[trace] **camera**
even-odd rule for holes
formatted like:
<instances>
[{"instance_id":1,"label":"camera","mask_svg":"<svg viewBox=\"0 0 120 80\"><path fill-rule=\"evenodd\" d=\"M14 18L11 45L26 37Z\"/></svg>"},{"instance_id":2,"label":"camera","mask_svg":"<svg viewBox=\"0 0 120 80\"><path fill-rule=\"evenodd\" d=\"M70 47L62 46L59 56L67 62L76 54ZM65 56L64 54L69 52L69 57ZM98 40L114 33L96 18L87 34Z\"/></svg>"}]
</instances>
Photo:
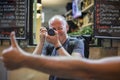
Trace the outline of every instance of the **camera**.
<instances>
[{"instance_id":1,"label":"camera","mask_svg":"<svg viewBox=\"0 0 120 80\"><path fill-rule=\"evenodd\" d=\"M55 35L55 31L52 29L48 29L48 33L50 36L54 36Z\"/></svg>"}]
</instances>

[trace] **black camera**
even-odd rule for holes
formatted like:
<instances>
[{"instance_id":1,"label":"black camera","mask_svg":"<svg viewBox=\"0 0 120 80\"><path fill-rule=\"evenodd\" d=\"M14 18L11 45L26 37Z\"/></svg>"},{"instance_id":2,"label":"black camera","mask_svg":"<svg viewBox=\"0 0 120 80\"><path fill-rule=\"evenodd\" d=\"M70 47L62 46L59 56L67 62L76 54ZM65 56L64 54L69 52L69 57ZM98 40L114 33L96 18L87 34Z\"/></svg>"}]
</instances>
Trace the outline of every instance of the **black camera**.
<instances>
[{"instance_id":1,"label":"black camera","mask_svg":"<svg viewBox=\"0 0 120 80\"><path fill-rule=\"evenodd\" d=\"M48 33L50 36L54 36L55 35L55 31L52 29L48 29Z\"/></svg>"}]
</instances>

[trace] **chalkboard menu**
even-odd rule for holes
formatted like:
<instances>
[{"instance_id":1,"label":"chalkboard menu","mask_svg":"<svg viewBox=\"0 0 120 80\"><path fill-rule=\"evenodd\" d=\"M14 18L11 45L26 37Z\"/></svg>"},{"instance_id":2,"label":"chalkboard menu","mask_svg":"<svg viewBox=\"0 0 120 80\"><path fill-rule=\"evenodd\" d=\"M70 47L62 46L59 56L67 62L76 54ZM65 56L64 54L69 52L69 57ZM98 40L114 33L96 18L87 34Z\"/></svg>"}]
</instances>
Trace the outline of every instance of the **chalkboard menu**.
<instances>
[{"instance_id":1,"label":"chalkboard menu","mask_svg":"<svg viewBox=\"0 0 120 80\"><path fill-rule=\"evenodd\" d=\"M28 14L28 1L26 0L0 0L0 39L9 39L9 34L10 36L11 31L15 31L16 35L17 38L20 39L25 39L26 37L26 36L27 20L28 22L27 18Z\"/></svg>"},{"instance_id":2,"label":"chalkboard menu","mask_svg":"<svg viewBox=\"0 0 120 80\"><path fill-rule=\"evenodd\" d=\"M120 39L120 0L95 0L95 14L94 18L95 18L94 23L95 25L94 24L95 37L102 38L111 38Z\"/></svg>"}]
</instances>

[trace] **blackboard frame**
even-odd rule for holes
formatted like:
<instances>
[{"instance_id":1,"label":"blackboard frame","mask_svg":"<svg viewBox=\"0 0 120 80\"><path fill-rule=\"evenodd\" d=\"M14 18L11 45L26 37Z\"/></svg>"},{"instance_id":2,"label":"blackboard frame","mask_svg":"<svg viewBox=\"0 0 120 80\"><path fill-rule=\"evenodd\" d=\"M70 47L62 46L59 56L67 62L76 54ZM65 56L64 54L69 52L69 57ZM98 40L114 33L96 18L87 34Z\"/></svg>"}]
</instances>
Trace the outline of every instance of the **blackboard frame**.
<instances>
[{"instance_id":1,"label":"blackboard frame","mask_svg":"<svg viewBox=\"0 0 120 80\"><path fill-rule=\"evenodd\" d=\"M29 20L30 22L29 17L29 6L30 6L29 2L30 4L29 0L23 0L25 1L21 0L22 3L22 1L25 2L25 6L24 4L25 8L25 10L24 8L25 12L24 15L25 13L25 17L24 21L25 25L22 27L15 27L17 26L14 27L8 27L10 26L6 27L0 27L0 40L6 40L11 38L9 36L12 31L15 31L16 37L16 39L20 39L19 40L23 39L27 39L28 33L27 35L28 31L28 29L27 31L29 24ZM17 6L17 0L7 0L6 2L11 3L11 4L13 3L9 1L15 1L16 2L15 6L16 4ZM16 12L15 14L16 11L12 13L15 15L15 19L13 21L15 22L17 20L16 17ZM8 3L4 4L6 5ZM17 25L17 21L16 24ZM3 0L3 1L4 1L5 0ZM19 1L20 0L18 0L18 1ZM19 5L19 7L20 7L20 6ZM16 9L16 8L15 7L15 9ZM19 20L18 19L18 21L19 21ZM23 31L23 32L22 33L22 31ZM18 33L19 33L19 34L18 35ZM21 34L23 35L20 35Z\"/></svg>"},{"instance_id":2,"label":"blackboard frame","mask_svg":"<svg viewBox=\"0 0 120 80\"><path fill-rule=\"evenodd\" d=\"M29 45L33 45L33 17L29 17L29 31L28 29L29 35L28 33L29 39ZM30 4L29 9L29 13L30 11L29 16L33 16L33 6L34 0L30 0L29 3Z\"/></svg>"},{"instance_id":3,"label":"blackboard frame","mask_svg":"<svg viewBox=\"0 0 120 80\"><path fill-rule=\"evenodd\" d=\"M120 39L120 35L118 35L120 32L118 34L113 32L113 33L110 34L110 33L100 33L98 32L99 28L97 29L98 24L97 24L98 19L96 19L96 15L97 15L97 6L96 6L96 1L103 1L103 0L96 0L94 1L94 6L95 8L94 8L94 36L95 38L104 38L104 39ZM104 0L104 1L114 1L114 0ZM120 9L118 9L119 10L119 17L120 17ZM108 29L108 31L113 31ZM120 1L118 0L120 5ZM103 25L103 26L106 26L106 25ZM110 26L110 25L107 25L107 26ZM118 26L120 26L120 24ZM120 29L120 28L118 29L120 31L119 29ZM104 29L103 29L104 32ZM117 1L117 0L116 1ZM120 23L120 22L119 22ZM100 24L99 24L100 25ZM117 35L116 35L117 34Z\"/></svg>"}]
</instances>

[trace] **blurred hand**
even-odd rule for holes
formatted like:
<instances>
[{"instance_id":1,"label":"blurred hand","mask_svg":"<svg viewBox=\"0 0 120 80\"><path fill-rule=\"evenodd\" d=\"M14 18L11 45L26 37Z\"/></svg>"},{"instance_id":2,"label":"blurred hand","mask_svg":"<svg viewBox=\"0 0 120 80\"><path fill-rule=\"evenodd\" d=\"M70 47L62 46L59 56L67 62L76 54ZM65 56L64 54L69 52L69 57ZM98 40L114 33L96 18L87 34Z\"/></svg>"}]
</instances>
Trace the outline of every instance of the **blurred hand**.
<instances>
[{"instance_id":1,"label":"blurred hand","mask_svg":"<svg viewBox=\"0 0 120 80\"><path fill-rule=\"evenodd\" d=\"M51 43L56 47L57 47L62 44L60 43L57 31L53 30L55 31L55 35L53 36L48 35L47 33L46 38L46 40Z\"/></svg>"},{"instance_id":2,"label":"blurred hand","mask_svg":"<svg viewBox=\"0 0 120 80\"><path fill-rule=\"evenodd\" d=\"M24 51L19 47L15 38L15 33L13 32L11 32L10 39L11 37L10 41L11 39L11 46L8 48L4 50L3 49L2 56L2 61L3 61L6 68L11 70L15 69L20 68L22 63L24 60L24 55L26 55L21 53L23 52L24 54Z\"/></svg>"},{"instance_id":3,"label":"blurred hand","mask_svg":"<svg viewBox=\"0 0 120 80\"><path fill-rule=\"evenodd\" d=\"M46 36L47 32L47 29L45 27L41 27L40 30L40 42L44 43L45 41Z\"/></svg>"}]
</instances>

